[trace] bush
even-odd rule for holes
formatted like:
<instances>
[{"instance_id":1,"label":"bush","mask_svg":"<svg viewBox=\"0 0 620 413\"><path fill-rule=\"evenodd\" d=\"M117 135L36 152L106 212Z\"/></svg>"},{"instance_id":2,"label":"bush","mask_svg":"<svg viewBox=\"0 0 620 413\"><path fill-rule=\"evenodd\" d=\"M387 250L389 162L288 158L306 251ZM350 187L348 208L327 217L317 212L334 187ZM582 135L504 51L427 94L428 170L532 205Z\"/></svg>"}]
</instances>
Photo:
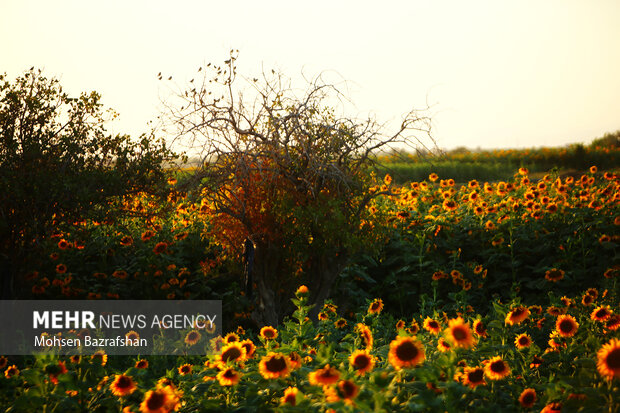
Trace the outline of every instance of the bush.
<instances>
[{"instance_id":1,"label":"bush","mask_svg":"<svg viewBox=\"0 0 620 413\"><path fill-rule=\"evenodd\" d=\"M100 219L109 218L118 212L107 207L108 202L116 197L142 191L157 191L165 181L162 163L172 157L164 143L144 134L136 142L126 135L109 136L104 127L106 118L100 102L100 96L96 92L84 93L73 99L63 92L58 80L45 78L39 70L31 69L11 82L4 75L0 75L0 185L3 189L0 193L0 268L3 280L2 296L14 295L13 281L27 256L60 224L82 220L85 216L96 214ZM116 113L106 112L115 118Z\"/></svg>"}]
</instances>

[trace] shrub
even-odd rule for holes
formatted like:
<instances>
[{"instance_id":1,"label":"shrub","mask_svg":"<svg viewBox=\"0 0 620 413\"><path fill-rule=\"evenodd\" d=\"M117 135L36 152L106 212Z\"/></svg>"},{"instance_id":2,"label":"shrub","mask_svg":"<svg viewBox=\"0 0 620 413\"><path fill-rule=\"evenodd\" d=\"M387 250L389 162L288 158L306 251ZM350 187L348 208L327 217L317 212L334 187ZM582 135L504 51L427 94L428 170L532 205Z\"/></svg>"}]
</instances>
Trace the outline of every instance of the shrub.
<instances>
[{"instance_id":1,"label":"shrub","mask_svg":"<svg viewBox=\"0 0 620 413\"><path fill-rule=\"evenodd\" d=\"M58 80L45 78L39 70L31 69L11 82L4 75L0 75L0 188L0 255L3 284L2 292L4 296L13 294L13 280L28 253L56 228L64 223L78 221L88 214L98 213L100 217L108 216L113 212L106 206L110 200L119 196L142 191L156 191L164 175L161 163L170 158L171 154L164 144L144 134L136 141L125 135L109 136L104 127L106 117L97 92L83 93L78 98L70 98L62 89Z\"/></svg>"}]
</instances>

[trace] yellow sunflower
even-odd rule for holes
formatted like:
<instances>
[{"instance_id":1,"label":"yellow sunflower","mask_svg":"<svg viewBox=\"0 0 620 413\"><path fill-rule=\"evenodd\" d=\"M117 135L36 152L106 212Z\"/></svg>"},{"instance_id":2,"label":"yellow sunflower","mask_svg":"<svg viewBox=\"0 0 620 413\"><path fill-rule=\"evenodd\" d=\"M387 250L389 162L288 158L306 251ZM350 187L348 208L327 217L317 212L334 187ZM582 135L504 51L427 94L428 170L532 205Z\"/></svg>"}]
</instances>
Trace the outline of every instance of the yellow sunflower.
<instances>
[{"instance_id":1,"label":"yellow sunflower","mask_svg":"<svg viewBox=\"0 0 620 413\"><path fill-rule=\"evenodd\" d=\"M262 358L259 364L259 371L262 376L267 379L274 379L287 377L290 373L291 369L291 364L289 359L286 355L273 352L270 352Z\"/></svg>"},{"instance_id":2,"label":"yellow sunflower","mask_svg":"<svg viewBox=\"0 0 620 413\"><path fill-rule=\"evenodd\" d=\"M148 361L144 359L141 359L137 361L135 365L135 368L142 369L147 369L149 364Z\"/></svg>"},{"instance_id":3,"label":"yellow sunflower","mask_svg":"<svg viewBox=\"0 0 620 413\"><path fill-rule=\"evenodd\" d=\"M345 401L350 401L357 396L359 392L359 388L353 381L349 380L343 380L338 383L338 388L342 397Z\"/></svg>"},{"instance_id":4,"label":"yellow sunflower","mask_svg":"<svg viewBox=\"0 0 620 413\"><path fill-rule=\"evenodd\" d=\"M515 345L517 349L521 349L529 347L532 343L532 339L531 338L528 334L524 333L519 335L515 338Z\"/></svg>"},{"instance_id":5,"label":"yellow sunflower","mask_svg":"<svg viewBox=\"0 0 620 413\"><path fill-rule=\"evenodd\" d=\"M244 340L239 343L245 348L246 352L246 358L249 359L254 357L254 354L256 350L256 347L253 342L249 339Z\"/></svg>"},{"instance_id":6,"label":"yellow sunflower","mask_svg":"<svg viewBox=\"0 0 620 413\"><path fill-rule=\"evenodd\" d=\"M487 333L486 328L481 320L475 320L473 324L473 328L475 333L480 337L486 337Z\"/></svg>"},{"instance_id":7,"label":"yellow sunflower","mask_svg":"<svg viewBox=\"0 0 620 413\"><path fill-rule=\"evenodd\" d=\"M603 322L607 320L612 314L612 310L611 312L609 305L604 305L606 306L601 305L594 309L591 314L590 318L595 321Z\"/></svg>"},{"instance_id":8,"label":"yellow sunflower","mask_svg":"<svg viewBox=\"0 0 620 413\"><path fill-rule=\"evenodd\" d=\"M297 401L297 396L299 393L298 389L295 387L289 387L284 391L284 395L280 400L281 405L290 404L288 405L295 406Z\"/></svg>"},{"instance_id":9,"label":"yellow sunflower","mask_svg":"<svg viewBox=\"0 0 620 413\"><path fill-rule=\"evenodd\" d=\"M128 342L128 344L132 343L136 340L139 340L140 336L139 335L136 331L132 330L125 334L126 339Z\"/></svg>"},{"instance_id":10,"label":"yellow sunflower","mask_svg":"<svg viewBox=\"0 0 620 413\"><path fill-rule=\"evenodd\" d=\"M120 397L129 395L133 393L137 388L136 384L131 377L123 374L117 374L113 382L111 383L110 388L113 394Z\"/></svg>"},{"instance_id":11,"label":"yellow sunflower","mask_svg":"<svg viewBox=\"0 0 620 413\"><path fill-rule=\"evenodd\" d=\"M91 356L91 360L94 362L98 362L101 366L105 366L107 362L108 358L108 355L102 350L98 350Z\"/></svg>"},{"instance_id":12,"label":"yellow sunflower","mask_svg":"<svg viewBox=\"0 0 620 413\"><path fill-rule=\"evenodd\" d=\"M592 295L585 293L582 297L581 303L585 306L589 306L595 302L593 301L597 300Z\"/></svg>"},{"instance_id":13,"label":"yellow sunflower","mask_svg":"<svg viewBox=\"0 0 620 413\"><path fill-rule=\"evenodd\" d=\"M531 408L535 403L537 399L537 397L535 389L530 388L526 388L520 395L519 399L519 402L523 408Z\"/></svg>"},{"instance_id":14,"label":"yellow sunflower","mask_svg":"<svg viewBox=\"0 0 620 413\"><path fill-rule=\"evenodd\" d=\"M563 337L570 337L574 336L578 329L579 325L574 317L570 315L559 315L556 321L556 330L559 335Z\"/></svg>"},{"instance_id":15,"label":"yellow sunflower","mask_svg":"<svg viewBox=\"0 0 620 413\"><path fill-rule=\"evenodd\" d=\"M461 317L458 317L449 321L448 327L445 331L446 338L456 347L469 348L473 347L476 343L468 323L465 323Z\"/></svg>"},{"instance_id":16,"label":"yellow sunflower","mask_svg":"<svg viewBox=\"0 0 620 413\"><path fill-rule=\"evenodd\" d=\"M441 324L436 320L429 318L431 317L426 317L426 318L423 323L423 328L431 333L436 335L440 333L441 328Z\"/></svg>"},{"instance_id":17,"label":"yellow sunflower","mask_svg":"<svg viewBox=\"0 0 620 413\"><path fill-rule=\"evenodd\" d=\"M294 351L288 354L290 365L292 370L296 370L300 368L303 364L303 360L299 354L295 351Z\"/></svg>"},{"instance_id":18,"label":"yellow sunflower","mask_svg":"<svg viewBox=\"0 0 620 413\"><path fill-rule=\"evenodd\" d=\"M382 310L384 306L382 299L377 298L379 299L374 299L369 306L368 311L369 314L379 314Z\"/></svg>"},{"instance_id":19,"label":"yellow sunflower","mask_svg":"<svg viewBox=\"0 0 620 413\"><path fill-rule=\"evenodd\" d=\"M610 316L605 325L605 328L608 330L613 331L617 330L620 326L620 317L619 313L614 315Z\"/></svg>"},{"instance_id":20,"label":"yellow sunflower","mask_svg":"<svg viewBox=\"0 0 620 413\"><path fill-rule=\"evenodd\" d=\"M278 337L278 331L274 328L270 326L266 326L261 328L260 333L260 337L264 339L265 340L273 340Z\"/></svg>"},{"instance_id":21,"label":"yellow sunflower","mask_svg":"<svg viewBox=\"0 0 620 413\"><path fill-rule=\"evenodd\" d=\"M374 357L370 354L368 350L355 350L349 358L349 362L352 367L356 370L356 375L364 375L369 372L374 368L375 362Z\"/></svg>"},{"instance_id":22,"label":"yellow sunflower","mask_svg":"<svg viewBox=\"0 0 620 413\"><path fill-rule=\"evenodd\" d=\"M486 376L491 380L500 380L510 375L510 369L507 363L499 356L496 356L485 362L484 372Z\"/></svg>"},{"instance_id":23,"label":"yellow sunflower","mask_svg":"<svg viewBox=\"0 0 620 413\"><path fill-rule=\"evenodd\" d=\"M437 347L440 352L447 352L451 350L452 346L443 338L439 338L438 342Z\"/></svg>"},{"instance_id":24,"label":"yellow sunflower","mask_svg":"<svg viewBox=\"0 0 620 413\"><path fill-rule=\"evenodd\" d=\"M163 242L158 242L153 249L153 252L158 255L163 253L166 251L168 246L167 243Z\"/></svg>"},{"instance_id":25,"label":"yellow sunflower","mask_svg":"<svg viewBox=\"0 0 620 413\"><path fill-rule=\"evenodd\" d=\"M310 384L318 386L328 386L333 384L337 382L340 376L339 371L335 368L331 367L328 363L324 368L313 371L308 374L308 379Z\"/></svg>"},{"instance_id":26,"label":"yellow sunflower","mask_svg":"<svg viewBox=\"0 0 620 413\"><path fill-rule=\"evenodd\" d=\"M245 360L247 351L245 347L239 342L231 342L222 348L220 355L216 356L216 361L225 364L230 361L235 362L241 362Z\"/></svg>"},{"instance_id":27,"label":"yellow sunflower","mask_svg":"<svg viewBox=\"0 0 620 413\"><path fill-rule=\"evenodd\" d=\"M167 413L178 408L179 403L179 397L173 389L169 386L165 386L147 392L139 408L141 413Z\"/></svg>"},{"instance_id":28,"label":"yellow sunflower","mask_svg":"<svg viewBox=\"0 0 620 413\"><path fill-rule=\"evenodd\" d=\"M530 314L530 310L526 307L522 306L518 306L510 310L505 319L505 323L509 325L516 325L520 324L528 318Z\"/></svg>"},{"instance_id":29,"label":"yellow sunflower","mask_svg":"<svg viewBox=\"0 0 620 413\"><path fill-rule=\"evenodd\" d=\"M360 336L364 345L365 345L366 349L370 350L373 348L373 344L374 342L372 333L369 327L362 323L358 323L356 326L356 329Z\"/></svg>"},{"instance_id":30,"label":"yellow sunflower","mask_svg":"<svg viewBox=\"0 0 620 413\"><path fill-rule=\"evenodd\" d=\"M485 385L486 383L484 379L484 369L480 367L465 367L462 376L461 375L463 384L473 389L480 385Z\"/></svg>"},{"instance_id":31,"label":"yellow sunflower","mask_svg":"<svg viewBox=\"0 0 620 413\"><path fill-rule=\"evenodd\" d=\"M546 279L551 282L557 282L563 279L564 277L565 272L564 271L559 269L554 268L545 272L545 279Z\"/></svg>"},{"instance_id":32,"label":"yellow sunflower","mask_svg":"<svg viewBox=\"0 0 620 413\"><path fill-rule=\"evenodd\" d=\"M610 380L614 378L620 378L620 340L616 339L612 339L611 341L601 347L601 348L597 353L597 370L602 376Z\"/></svg>"},{"instance_id":33,"label":"yellow sunflower","mask_svg":"<svg viewBox=\"0 0 620 413\"><path fill-rule=\"evenodd\" d=\"M192 330L187 333L185 337L184 342L190 346L194 345L199 342L201 338L201 334L196 330Z\"/></svg>"},{"instance_id":34,"label":"yellow sunflower","mask_svg":"<svg viewBox=\"0 0 620 413\"><path fill-rule=\"evenodd\" d=\"M221 386L231 386L235 385L239 382L242 375L241 373L234 370L234 369L230 367L222 370L218 373L216 377L218 381Z\"/></svg>"},{"instance_id":35,"label":"yellow sunflower","mask_svg":"<svg viewBox=\"0 0 620 413\"><path fill-rule=\"evenodd\" d=\"M346 327L347 326L347 322L344 318L340 318L334 322L334 326L339 329L342 329Z\"/></svg>"},{"instance_id":36,"label":"yellow sunflower","mask_svg":"<svg viewBox=\"0 0 620 413\"><path fill-rule=\"evenodd\" d=\"M178 367L178 370L179 374L184 375L191 374L192 370L192 365L190 364L185 364Z\"/></svg>"},{"instance_id":37,"label":"yellow sunflower","mask_svg":"<svg viewBox=\"0 0 620 413\"><path fill-rule=\"evenodd\" d=\"M388 359L394 368L398 370L404 367L412 367L424 361L425 355L422 344L413 338L409 337L402 336L398 337L390 343L390 349L388 355Z\"/></svg>"},{"instance_id":38,"label":"yellow sunflower","mask_svg":"<svg viewBox=\"0 0 620 413\"><path fill-rule=\"evenodd\" d=\"M6 378L10 378L19 375L19 371L20 372L16 365L12 365L5 370L4 374Z\"/></svg>"},{"instance_id":39,"label":"yellow sunflower","mask_svg":"<svg viewBox=\"0 0 620 413\"><path fill-rule=\"evenodd\" d=\"M224 336L224 341L227 343L237 342L240 341L240 338L238 334L233 332L230 332Z\"/></svg>"}]
</instances>

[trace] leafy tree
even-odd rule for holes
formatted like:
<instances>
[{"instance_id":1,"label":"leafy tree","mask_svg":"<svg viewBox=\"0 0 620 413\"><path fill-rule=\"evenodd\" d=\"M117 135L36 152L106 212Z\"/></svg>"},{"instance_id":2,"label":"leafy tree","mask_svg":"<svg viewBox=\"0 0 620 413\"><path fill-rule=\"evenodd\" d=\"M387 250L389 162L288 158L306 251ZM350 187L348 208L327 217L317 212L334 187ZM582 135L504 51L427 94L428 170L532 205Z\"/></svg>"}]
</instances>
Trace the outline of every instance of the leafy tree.
<instances>
[{"instance_id":1,"label":"leafy tree","mask_svg":"<svg viewBox=\"0 0 620 413\"><path fill-rule=\"evenodd\" d=\"M620 148L620 130L617 131L605 133L603 136L595 139L592 142L589 146L592 147L597 147Z\"/></svg>"},{"instance_id":2,"label":"leafy tree","mask_svg":"<svg viewBox=\"0 0 620 413\"><path fill-rule=\"evenodd\" d=\"M83 93L77 98L69 97L62 89L58 80L45 77L40 71L33 68L10 82L5 75L0 75L0 189L0 270L2 274L2 296L19 295L19 281L14 283L17 274L23 271L24 260L30 256L42 239L60 225L77 221L89 214L97 213L100 218L116 213L108 207L108 202L118 196L157 189L157 184L164 182L163 162L172 157L164 143L144 134L136 142L126 135L110 136L103 127L107 118L117 116L113 111L103 111L99 93Z\"/></svg>"},{"instance_id":3,"label":"leafy tree","mask_svg":"<svg viewBox=\"0 0 620 413\"><path fill-rule=\"evenodd\" d=\"M186 90L180 90L167 104L168 132L176 136L175 142L187 145L190 155L200 155L197 169L193 174L194 182L200 184L204 212L212 224L210 233L232 256L239 256L247 238L255 244L253 272L256 286L254 320L259 324L275 324L289 310L291 293L300 284L305 283L311 290L313 303L321 304L328 295L335 280L355 252L372 245L376 235L367 220L369 212L367 206L374 197L389 190L388 186L372 191L375 183L370 173L376 161L376 152L397 143L413 146L422 143L415 136L429 131L428 119L413 111L407 114L396 131L388 135L373 119L359 120L340 115L333 105L345 99L336 86L317 79L299 96L284 76L273 71L259 79L238 78L234 50L224 65L201 68Z\"/></svg>"}]
</instances>

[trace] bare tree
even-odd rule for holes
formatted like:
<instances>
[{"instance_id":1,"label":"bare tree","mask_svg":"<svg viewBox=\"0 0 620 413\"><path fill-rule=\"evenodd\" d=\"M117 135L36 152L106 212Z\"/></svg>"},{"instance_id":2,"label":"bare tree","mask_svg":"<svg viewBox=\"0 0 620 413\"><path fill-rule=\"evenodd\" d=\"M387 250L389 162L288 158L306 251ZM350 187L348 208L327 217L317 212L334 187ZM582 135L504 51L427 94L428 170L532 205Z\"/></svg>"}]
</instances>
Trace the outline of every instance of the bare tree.
<instances>
[{"instance_id":1,"label":"bare tree","mask_svg":"<svg viewBox=\"0 0 620 413\"><path fill-rule=\"evenodd\" d=\"M336 108L347 99L335 85L323 81L320 76L309 82L307 89L298 95L287 78L277 72L263 73L260 79L248 79L238 76L235 63L236 54L233 50L223 66L209 65L199 69L200 80L192 79L186 89L179 91L165 104L169 133L175 134L175 145L184 144L190 155L201 157L193 176L195 183L199 182L206 205L213 216L226 217L226 222L241 232L235 242L241 249L244 239L249 238L256 245L254 275L257 304L252 317L260 324L276 324L286 309L291 290L303 282L310 286L313 303L321 303L329 294L330 288L369 229L361 225L366 217L368 202L388 189L370 191L374 184L370 173L376 165L376 154L395 145L417 147L425 145L420 136L430 143L430 120L416 111L409 112L394 132L386 135L384 127L371 118L360 120L338 114Z\"/></svg>"}]
</instances>

